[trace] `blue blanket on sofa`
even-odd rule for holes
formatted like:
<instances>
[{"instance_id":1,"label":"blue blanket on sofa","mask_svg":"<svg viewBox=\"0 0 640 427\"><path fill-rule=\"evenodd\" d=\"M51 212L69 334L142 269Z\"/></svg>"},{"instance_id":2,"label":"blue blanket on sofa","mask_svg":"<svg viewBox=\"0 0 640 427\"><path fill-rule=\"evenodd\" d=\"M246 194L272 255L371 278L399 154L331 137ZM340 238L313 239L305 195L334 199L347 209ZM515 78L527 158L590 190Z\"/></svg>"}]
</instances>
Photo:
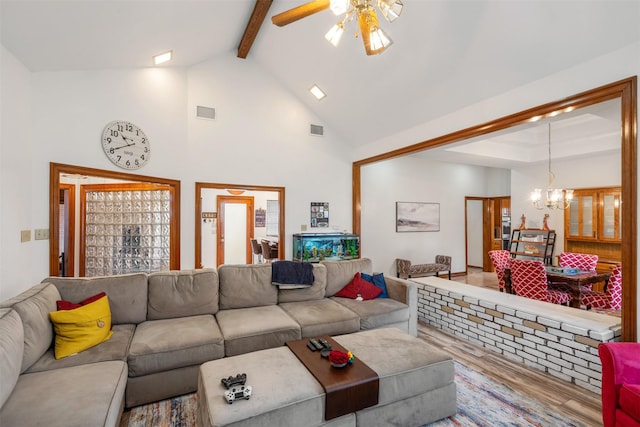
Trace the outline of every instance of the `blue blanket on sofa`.
<instances>
[{"instance_id":1,"label":"blue blanket on sofa","mask_svg":"<svg viewBox=\"0 0 640 427\"><path fill-rule=\"evenodd\" d=\"M275 285L287 285L310 286L312 285L314 280L313 271L313 267L311 263L304 262L282 261L276 261L271 264L272 268L272 283Z\"/></svg>"}]
</instances>

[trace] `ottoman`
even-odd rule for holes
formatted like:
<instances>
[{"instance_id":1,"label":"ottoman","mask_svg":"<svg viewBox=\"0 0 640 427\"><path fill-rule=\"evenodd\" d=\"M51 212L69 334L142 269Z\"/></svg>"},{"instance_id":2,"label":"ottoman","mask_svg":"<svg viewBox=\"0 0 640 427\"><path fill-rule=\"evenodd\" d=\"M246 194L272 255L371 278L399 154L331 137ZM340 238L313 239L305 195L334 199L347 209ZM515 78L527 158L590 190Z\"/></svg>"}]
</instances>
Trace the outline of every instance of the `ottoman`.
<instances>
[{"instance_id":1,"label":"ottoman","mask_svg":"<svg viewBox=\"0 0 640 427\"><path fill-rule=\"evenodd\" d=\"M328 421L324 420L325 393L322 387L287 347L269 349L207 362L200 366L198 385L198 426L263 426L272 425L298 427L305 426L417 426L429 423L456 413L456 392L454 380L454 367L452 358L443 352L395 328L386 328L332 337L340 344L351 351L379 375L379 401L378 405ZM247 373L247 384L253 388L251 398L228 404L223 396L225 389L220 380L239 373Z\"/></svg>"}]
</instances>

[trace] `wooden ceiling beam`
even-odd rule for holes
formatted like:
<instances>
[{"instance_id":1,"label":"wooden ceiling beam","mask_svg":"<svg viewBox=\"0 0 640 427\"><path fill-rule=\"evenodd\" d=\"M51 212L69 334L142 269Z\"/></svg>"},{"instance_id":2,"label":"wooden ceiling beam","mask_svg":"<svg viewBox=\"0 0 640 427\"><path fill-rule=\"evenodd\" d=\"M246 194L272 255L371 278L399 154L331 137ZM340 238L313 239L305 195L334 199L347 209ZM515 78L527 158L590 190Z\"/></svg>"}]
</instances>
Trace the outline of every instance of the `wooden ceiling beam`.
<instances>
[{"instance_id":1,"label":"wooden ceiling beam","mask_svg":"<svg viewBox=\"0 0 640 427\"><path fill-rule=\"evenodd\" d=\"M238 48L238 57L246 60L246 58L256 37L265 19L273 0L256 0L256 3Z\"/></svg>"}]
</instances>

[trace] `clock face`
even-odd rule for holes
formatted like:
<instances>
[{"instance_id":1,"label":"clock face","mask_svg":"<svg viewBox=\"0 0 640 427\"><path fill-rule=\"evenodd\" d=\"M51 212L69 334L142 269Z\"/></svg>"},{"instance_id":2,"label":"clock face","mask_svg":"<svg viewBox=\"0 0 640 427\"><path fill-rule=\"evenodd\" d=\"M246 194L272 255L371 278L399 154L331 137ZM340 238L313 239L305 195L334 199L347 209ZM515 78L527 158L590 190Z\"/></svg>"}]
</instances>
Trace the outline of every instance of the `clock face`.
<instances>
[{"instance_id":1,"label":"clock face","mask_svg":"<svg viewBox=\"0 0 640 427\"><path fill-rule=\"evenodd\" d=\"M149 160L151 151L149 141L146 135L138 126L126 121L113 121L105 127L102 137L102 146L105 153L110 160L116 165L125 169L137 169L141 167Z\"/></svg>"}]
</instances>

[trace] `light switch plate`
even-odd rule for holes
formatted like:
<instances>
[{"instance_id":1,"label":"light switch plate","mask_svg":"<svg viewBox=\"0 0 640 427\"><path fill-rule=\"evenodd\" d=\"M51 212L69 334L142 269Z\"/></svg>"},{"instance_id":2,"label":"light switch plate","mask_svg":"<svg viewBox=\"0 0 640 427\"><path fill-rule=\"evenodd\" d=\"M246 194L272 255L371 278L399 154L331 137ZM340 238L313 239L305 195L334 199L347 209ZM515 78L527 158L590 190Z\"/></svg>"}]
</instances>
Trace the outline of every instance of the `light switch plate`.
<instances>
[{"instance_id":1,"label":"light switch plate","mask_svg":"<svg viewBox=\"0 0 640 427\"><path fill-rule=\"evenodd\" d=\"M31 230L21 230L21 242L26 242L30 241L31 237Z\"/></svg>"},{"instance_id":2,"label":"light switch plate","mask_svg":"<svg viewBox=\"0 0 640 427\"><path fill-rule=\"evenodd\" d=\"M34 239L37 240L48 240L49 238L49 229L35 229L35 233Z\"/></svg>"},{"instance_id":3,"label":"light switch plate","mask_svg":"<svg viewBox=\"0 0 640 427\"><path fill-rule=\"evenodd\" d=\"M302 224L301 227L301 231L305 231L307 230L307 226L306 224Z\"/></svg>"}]
</instances>

